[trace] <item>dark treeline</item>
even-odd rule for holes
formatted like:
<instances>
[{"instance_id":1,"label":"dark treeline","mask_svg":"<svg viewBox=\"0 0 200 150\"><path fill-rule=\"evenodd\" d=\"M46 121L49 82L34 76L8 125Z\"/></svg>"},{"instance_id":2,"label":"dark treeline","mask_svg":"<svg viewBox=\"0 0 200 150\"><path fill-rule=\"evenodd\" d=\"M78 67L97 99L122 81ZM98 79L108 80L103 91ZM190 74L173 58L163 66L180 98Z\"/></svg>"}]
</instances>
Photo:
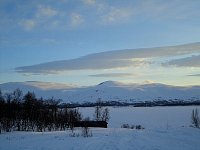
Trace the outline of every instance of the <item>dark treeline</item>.
<instances>
[{"instance_id":1,"label":"dark treeline","mask_svg":"<svg viewBox=\"0 0 200 150\"><path fill-rule=\"evenodd\" d=\"M81 120L81 115L78 111L77 109L65 107L59 107L61 100L57 100L53 98L46 100L42 98L38 99L39 98L36 98L35 94L31 92L27 92L24 96L21 90L17 89L12 93L7 93L3 95L0 89L0 134L3 130L3 132L9 132L13 130L20 131L40 131L38 132L47 131L64 130L68 128L73 128L75 123L76 122Z\"/></svg>"}]
</instances>

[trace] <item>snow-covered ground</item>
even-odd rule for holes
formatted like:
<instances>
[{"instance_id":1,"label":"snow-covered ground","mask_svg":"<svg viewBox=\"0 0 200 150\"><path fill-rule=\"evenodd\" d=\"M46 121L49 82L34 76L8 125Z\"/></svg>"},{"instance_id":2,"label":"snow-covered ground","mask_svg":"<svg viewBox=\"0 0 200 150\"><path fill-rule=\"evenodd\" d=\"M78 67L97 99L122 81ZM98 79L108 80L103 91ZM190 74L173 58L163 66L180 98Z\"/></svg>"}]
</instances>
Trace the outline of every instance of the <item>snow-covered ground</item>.
<instances>
[{"instance_id":1,"label":"snow-covered ground","mask_svg":"<svg viewBox=\"0 0 200 150\"><path fill-rule=\"evenodd\" d=\"M165 130L142 130L120 129L115 128L103 129L92 129L93 136L91 137L85 138L81 136L79 137L70 137L69 135L70 131L56 132L46 133L20 132L8 133L0 135L0 149L3 150L199 150L200 144L199 140L200 138L200 130L193 128L183 127L181 128L176 128Z\"/></svg>"},{"instance_id":2,"label":"snow-covered ground","mask_svg":"<svg viewBox=\"0 0 200 150\"><path fill-rule=\"evenodd\" d=\"M4 133L0 135L0 150L199 150L200 146L200 129L190 127L188 126L192 124L190 118L192 109L197 108L200 110L200 107L192 106L185 107L158 107L136 108L131 107L109 108L111 117L109 124L109 128L107 129L94 128L90 129L93 135L92 137L85 138L81 136L77 137L70 137L71 131L49 132L42 133L32 132L18 132ZM143 130L121 129L120 127L123 123L140 124L146 128ZM80 111L83 112L84 116L92 116L95 108L80 108ZM81 129L76 129L75 132L81 134Z\"/></svg>"}]
</instances>

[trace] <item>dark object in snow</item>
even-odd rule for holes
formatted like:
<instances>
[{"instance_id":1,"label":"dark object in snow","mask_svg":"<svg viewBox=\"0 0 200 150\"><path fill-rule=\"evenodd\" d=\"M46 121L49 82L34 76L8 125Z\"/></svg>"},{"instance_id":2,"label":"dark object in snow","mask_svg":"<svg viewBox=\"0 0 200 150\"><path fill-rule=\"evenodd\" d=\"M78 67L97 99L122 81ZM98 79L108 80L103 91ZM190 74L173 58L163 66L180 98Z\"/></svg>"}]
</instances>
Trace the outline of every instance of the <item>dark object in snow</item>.
<instances>
[{"instance_id":1,"label":"dark object in snow","mask_svg":"<svg viewBox=\"0 0 200 150\"><path fill-rule=\"evenodd\" d=\"M124 124L120 127L122 128L133 129L139 130L144 129L146 129L140 125L135 125Z\"/></svg>"},{"instance_id":2,"label":"dark object in snow","mask_svg":"<svg viewBox=\"0 0 200 150\"><path fill-rule=\"evenodd\" d=\"M107 128L107 124L109 124L105 121L77 121L76 123L75 121L74 127L94 127Z\"/></svg>"}]
</instances>

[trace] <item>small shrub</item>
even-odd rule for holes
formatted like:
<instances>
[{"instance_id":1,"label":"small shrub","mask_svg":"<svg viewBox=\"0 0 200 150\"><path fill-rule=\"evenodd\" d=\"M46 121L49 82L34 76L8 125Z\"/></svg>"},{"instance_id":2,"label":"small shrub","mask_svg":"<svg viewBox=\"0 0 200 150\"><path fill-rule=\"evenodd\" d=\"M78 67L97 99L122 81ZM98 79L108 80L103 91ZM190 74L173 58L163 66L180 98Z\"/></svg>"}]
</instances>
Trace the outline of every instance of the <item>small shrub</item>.
<instances>
[{"instance_id":1,"label":"small shrub","mask_svg":"<svg viewBox=\"0 0 200 150\"><path fill-rule=\"evenodd\" d=\"M71 133L68 135L71 137L79 137L81 135L78 133L73 133L75 132Z\"/></svg>"},{"instance_id":2,"label":"small shrub","mask_svg":"<svg viewBox=\"0 0 200 150\"><path fill-rule=\"evenodd\" d=\"M140 125L135 125L124 124L120 127L122 128L133 129L139 130L144 129L146 129Z\"/></svg>"},{"instance_id":3,"label":"small shrub","mask_svg":"<svg viewBox=\"0 0 200 150\"><path fill-rule=\"evenodd\" d=\"M137 125L134 127L138 130L142 129L141 125Z\"/></svg>"},{"instance_id":4,"label":"small shrub","mask_svg":"<svg viewBox=\"0 0 200 150\"><path fill-rule=\"evenodd\" d=\"M72 129L72 132L68 135L71 137L79 137L81 135L79 133L75 133Z\"/></svg>"},{"instance_id":5,"label":"small shrub","mask_svg":"<svg viewBox=\"0 0 200 150\"><path fill-rule=\"evenodd\" d=\"M123 128L130 128L129 124L124 124L120 127Z\"/></svg>"},{"instance_id":6,"label":"small shrub","mask_svg":"<svg viewBox=\"0 0 200 150\"><path fill-rule=\"evenodd\" d=\"M129 128L131 129L135 129L135 125L133 125Z\"/></svg>"},{"instance_id":7,"label":"small shrub","mask_svg":"<svg viewBox=\"0 0 200 150\"><path fill-rule=\"evenodd\" d=\"M85 137L92 137L93 136L91 131L90 131L89 127L85 126L86 127L82 127L82 136Z\"/></svg>"}]
</instances>

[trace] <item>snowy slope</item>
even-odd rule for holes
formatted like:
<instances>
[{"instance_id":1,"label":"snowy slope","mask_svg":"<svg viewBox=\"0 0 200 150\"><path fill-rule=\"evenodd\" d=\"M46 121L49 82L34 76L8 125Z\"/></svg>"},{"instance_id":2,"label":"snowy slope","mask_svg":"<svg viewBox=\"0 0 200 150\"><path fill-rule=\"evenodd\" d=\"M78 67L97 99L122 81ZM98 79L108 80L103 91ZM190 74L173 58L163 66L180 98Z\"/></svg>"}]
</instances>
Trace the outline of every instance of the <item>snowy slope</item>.
<instances>
[{"instance_id":1,"label":"snowy slope","mask_svg":"<svg viewBox=\"0 0 200 150\"><path fill-rule=\"evenodd\" d=\"M177 99L186 100L195 98L200 99L200 86L183 87L179 87L161 84L154 83L150 84L123 84L119 82L110 81L106 81L95 86L85 87L81 87L77 88L73 86L63 86L63 85L58 88L54 86L50 88L40 88L41 84L35 84L35 82L24 82L8 83L0 84L0 88L4 93L15 90L16 88L20 88L25 94L28 91L34 91L38 97L42 96L46 98L54 97L63 99L64 102L80 102L78 103L87 102L94 102L99 98L104 101L120 101L127 102L146 101L150 100L150 101L158 99L163 99L167 100L172 99Z\"/></svg>"}]
</instances>

